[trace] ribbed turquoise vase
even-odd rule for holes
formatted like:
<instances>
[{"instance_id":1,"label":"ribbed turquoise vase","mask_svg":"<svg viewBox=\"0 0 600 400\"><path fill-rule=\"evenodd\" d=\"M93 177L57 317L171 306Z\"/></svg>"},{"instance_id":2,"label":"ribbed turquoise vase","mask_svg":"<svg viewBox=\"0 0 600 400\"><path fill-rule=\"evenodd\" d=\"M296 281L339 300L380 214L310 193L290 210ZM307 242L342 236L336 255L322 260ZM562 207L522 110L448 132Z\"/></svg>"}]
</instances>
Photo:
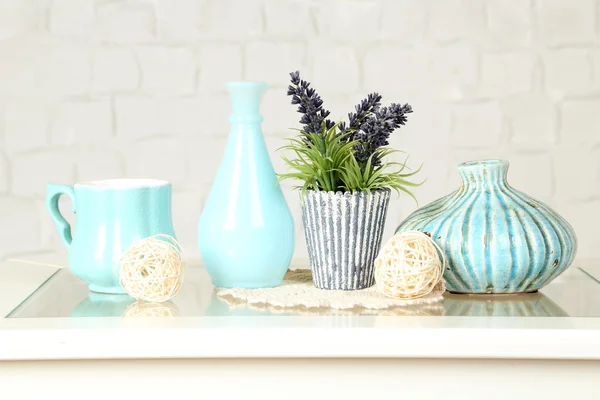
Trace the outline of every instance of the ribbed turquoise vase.
<instances>
[{"instance_id":1,"label":"ribbed turquoise vase","mask_svg":"<svg viewBox=\"0 0 600 400\"><path fill-rule=\"evenodd\" d=\"M414 212L398 227L397 231L417 230L428 233L442 248L449 263L449 268L445 272L444 277L449 291L461 293L510 293L533 292L545 286L564 271L573 261L577 246L576 235L570 224L548 206L511 187L507 182L508 162L503 160L482 160L467 162L459 165L458 170L462 180L461 187L456 191Z\"/></svg>"},{"instance_id":2,"label":"ribbed turquoise vase","mask_svg":"<svg viewBox=\"0 0 600 400\"><path fill-rule=\"evenodd\" d=\"M261 128L262 118L259 113L260 102L267 85L262 82L233 82L225 84L232 101L231 128L226 148L217 175L199 221L199 248L204 264L212 279L215 286L248 288L271 287L281 284L294 252L294 225L292 216L280 187L269 156Z\"/></svg>"}]
</instances>

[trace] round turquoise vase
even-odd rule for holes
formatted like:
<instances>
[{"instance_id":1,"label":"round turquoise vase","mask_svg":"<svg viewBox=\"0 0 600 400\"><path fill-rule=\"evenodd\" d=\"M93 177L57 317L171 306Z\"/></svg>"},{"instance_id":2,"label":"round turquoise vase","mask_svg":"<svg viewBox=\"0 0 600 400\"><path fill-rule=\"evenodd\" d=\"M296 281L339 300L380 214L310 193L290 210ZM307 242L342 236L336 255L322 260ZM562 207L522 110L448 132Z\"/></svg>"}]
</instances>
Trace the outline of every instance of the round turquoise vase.
<instances>
[{"instance_id":1,"label":"round turquoise vase","mask_svg":"<svg viewBox=\"0 0 600 400\"><path fill-rule=\"evenodd\" d=\"M462 180L461 187L456 191L412 213L398 228L398 232L416 230L429 234L443 249L449 265L444 275L448 291L462 293L510 293L533 292L545 286L565 270L573 261L577 245L575 233L571 225L548 206L511 187L507 182L508 162L503 160L482 160L467 162L459 165L458 170Z\"/></svg>"},{"instance_id":2,"label":"round turquoise vase","mask_svg":"<svg viewBox=\"0 0 600 400\"><path fill-rule=\"evenodd\" d=\"M212 279L215 286L252 288L271 287L281 284L294 252L294 225L292 216L277 180L267 149L261 129L262 118L259 113L260 100L267 86L262 82L232 82L226 84L232 103L231 128L228 141L218 172L199 222L199 248L204 264Z\"/></svg>"}]
</instances>

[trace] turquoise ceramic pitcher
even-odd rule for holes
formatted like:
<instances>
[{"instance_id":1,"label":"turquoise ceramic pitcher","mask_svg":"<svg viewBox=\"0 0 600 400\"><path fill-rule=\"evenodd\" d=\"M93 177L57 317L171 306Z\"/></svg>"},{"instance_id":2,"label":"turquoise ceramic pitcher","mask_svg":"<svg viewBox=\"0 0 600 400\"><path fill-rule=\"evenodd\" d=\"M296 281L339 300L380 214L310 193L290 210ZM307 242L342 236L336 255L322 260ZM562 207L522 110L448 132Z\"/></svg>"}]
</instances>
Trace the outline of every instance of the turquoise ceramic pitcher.
<instances>
[{"instance_id":1,"label":"turquoise ceramic pitcher","mask_svg":"<svg viewBox=\"0 0 600 400\"><path fill-rule=\"evenodd\" d=\"M125 250L133 243L144 238L158 234L166 234L174 237L171 213L171 184L166 181L146 179L117 179L78 183L73 186L53 184L47 184L46 206L57 226L62 239L69 252L69 266L75 275L88 284L90 291L104 293L124 293L115 274L116 265ZM72 238L71 227L59 211L58 204L60 195L66 195L71 198L73 211L76 215L75 234Z\"/></svg>"},{"instance_id":2,"label":"turquoise ceramic pitcher","mask_svg":"<svg viewBox=\"0 0 600 400\"><path fill-rule=\"evenodd\" d=\"M216 286L253 288L277 286L281 283L290 263L294 249L294 228L293 219L280 187L270 159L261 129L262 118L259 113L260 100L267 84L260 82L232 82L225 85L232 100L231 129L227 145L214 183L199 222L199 249L204 263Z\"/></svg>"}]
</instances>

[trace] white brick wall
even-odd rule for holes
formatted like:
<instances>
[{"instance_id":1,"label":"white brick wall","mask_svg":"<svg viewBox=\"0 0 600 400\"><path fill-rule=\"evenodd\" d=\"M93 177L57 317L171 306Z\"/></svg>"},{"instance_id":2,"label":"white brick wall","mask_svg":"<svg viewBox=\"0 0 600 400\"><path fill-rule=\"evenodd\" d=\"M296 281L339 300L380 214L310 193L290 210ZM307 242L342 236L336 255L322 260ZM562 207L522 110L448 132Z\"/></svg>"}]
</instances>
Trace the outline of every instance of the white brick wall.
<instances>
[{"instance_id":1,"label":"white brick wall","mask_svg":"<svg viewBox=\"0 0 600 400\"><path fill-rule=\"evenodd\" d=\"M453 189L458 183L455 164L464 160L498 156L511 160L510 183L551 204L573 224L580 239L579 257L597 257L600 216L600 28L598 0L225 0L125 0L117 2L100 0L0 1L0 238L3 244L0 257L23 252L65 251L43 206L45 184L50 181L64 183L103 178L148 176L173 181L175 227L189 257L196 257L196 223L219 164L228 134L228 99L222 85L226 80L263 79L271 83L263 101L264 131L276 170L284 166L275 151L299 119L285 94L288 71L298 68L318 88L335 118L342 118L366 93L379 90L387 101L410 102L415 110L407 126L393 136L391 143L409 152L414 166L424 163L422 177L429 181L416 191L421 206ZM391 204L387 235L416 205L406 196ZM306 256L297 197L286 182L284 189L297 221L297 256ZM68 212L68 201L60 206Z\"/></svg>"}]
</instances>

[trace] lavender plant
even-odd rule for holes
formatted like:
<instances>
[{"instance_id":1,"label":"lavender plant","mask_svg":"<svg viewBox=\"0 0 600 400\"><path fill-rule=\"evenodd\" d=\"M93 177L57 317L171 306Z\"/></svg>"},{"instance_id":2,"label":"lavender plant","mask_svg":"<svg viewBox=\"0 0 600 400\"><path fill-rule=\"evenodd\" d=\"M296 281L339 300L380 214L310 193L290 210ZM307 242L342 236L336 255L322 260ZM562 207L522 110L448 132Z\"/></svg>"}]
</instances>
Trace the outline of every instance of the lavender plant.
<instances>
[{"instance_id":1,"label":"lavender plant","mask_svg":"<svg viewBox=\"0 0 600 400\"><path fill-rule=\"evenodd\" d=\"M292 85L289 86L287 94L292 97L291 103L298 106L297 111L302 114L300 122L304 127L303 132L305 133L320 132L324 123L326 129L330 129L334 126L333 122L327 119L330 114L330 112L322 107L323 102L321 98L314 89L310 87L310 83L301 79L298 71L290 73Z\"/></svg>"},{"instance_id":2,"label":"lavender plant","mask_svg":"<svg viewBox=\"0 0 600 400\"><path fill-rule=\"evenodd\" d=\"M366 162L373 154L374 157L372 161L374 165L380 165L381 161L376 151L379 148L389 145L389 137L391 133L406 123L407 119L406 114L412 113L412 108L409 104L401 105L392 103L389 107L381 107L377 104L369 106L368 98L356 106L357 113L349 114L350 124L349 129L352 133L349 137L350 140L356 140L358 143L355 148L356 152L356 158L361 162ZM368 96L378 97L382 97L376 93ZM370 107L365 110L365 106Z\"/></svg>"},{"instance_id":3,"label":"lavender plant","mask_svg":"<svg viewBox=\"0 0 600 400\"><path fill-rule=\"evenodd\" d=\"M301 79L298 71L290 73L291 84L288 88L288 95L292 97L291 103L298 106L297 111L302 114L300 121L303 127L300 131L301 140L293 139L283 148L294 154L295 158L289 159L284 154L283 159L293 172L280 175L280 180L293 178L304 182L300 187L303 192L308 190L345 191L369 191L388 187L414 196L408 187L421 185L408 179L421 170L411 171L406 164L407 159L402 163L387 161L387 157L399 150L388 149L390 134L407 123L407 114L412 113L411 105L393 103L388 106L381 106L382 95L373 92L355 106L355 111L348 114L348 125L344 122L336 124L327 118L331 113L323 107L323 100L307 81Z\"/></svg>"}]
</instances>

